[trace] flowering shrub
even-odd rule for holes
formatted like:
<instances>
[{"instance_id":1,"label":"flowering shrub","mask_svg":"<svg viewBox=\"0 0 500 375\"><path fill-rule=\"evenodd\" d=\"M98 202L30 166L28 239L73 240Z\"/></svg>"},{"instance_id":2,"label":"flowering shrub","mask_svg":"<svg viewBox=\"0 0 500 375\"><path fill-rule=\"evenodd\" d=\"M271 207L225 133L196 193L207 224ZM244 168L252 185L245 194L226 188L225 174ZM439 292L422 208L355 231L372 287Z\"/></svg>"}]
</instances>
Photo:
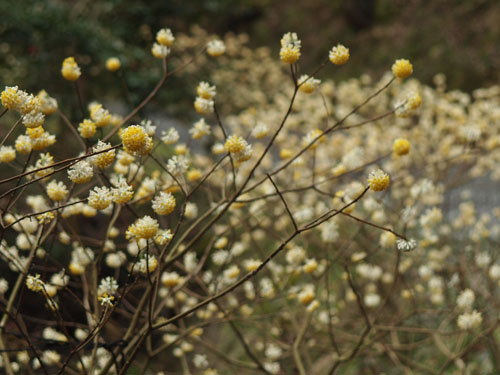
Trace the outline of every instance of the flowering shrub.
<instances>
[{"instance_id":1,"label":"flowering shrub","mask_svg":"<svg viewBox=\"0 0 500 375\"><path fill-rule=\"evenodd\" d=\"M164 71L155 89L125 116L110 112L101 102L83 103L79 81L86 78L73 57L65 57L60 74L74 86L84 118L68 118L48 93L29 94L16 87L6 87L1 95L4 135L0 151L1 181L1 258L8 270L1 280L0 360L5 373L124 374L132 366L153 374L182 373L351 374L362 372L456 374L493 371L497 355L499 264L494 253L499 234L499 208L477 207L466 183L499 178L500 86L477 90L471 95L446 89L443 76L437 76L435 89L409 78L414 68L407 59L397 59L378 82L365 76L342 83L316 77L343 67L353 55L340 43L327 52L323 63L313 72L301 72L298 63L305 48L295 33L284 34L278 59L265 48L250 50L240 36L228 36L223 40L205 40L161 29L150 52L161 61ZM192 90L193 109L198 117L187 133L175 128L160 130L140 113L174 74L199 74L207 66L212 68ZM44 127L50 117L59 117L81 149L75 152ZM110 74L121 69L119 58L105 62ZM451 194L463 185L460 202Z\"/></svg>"}]
</instances>

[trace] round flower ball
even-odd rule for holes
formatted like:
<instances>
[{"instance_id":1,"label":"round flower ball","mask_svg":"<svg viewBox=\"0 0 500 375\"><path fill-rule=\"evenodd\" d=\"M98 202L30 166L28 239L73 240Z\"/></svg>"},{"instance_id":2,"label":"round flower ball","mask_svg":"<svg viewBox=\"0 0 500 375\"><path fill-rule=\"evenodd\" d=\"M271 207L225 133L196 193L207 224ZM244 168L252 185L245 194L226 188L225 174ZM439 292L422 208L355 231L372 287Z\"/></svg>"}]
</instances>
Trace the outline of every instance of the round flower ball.
<instances>
[{"instance_id":1,"label":"round flower ball","mask_svg":"<svg viewBox=\"0 0 500 375\"><path fill-rule=\"evenodd\" d=\"M389 186L390 180L390 178L388 174L383 171L379 169L374 171L373 171L369 174L368 179L368 184L370 188L371 189L375 191L381 191L385 190Z\"/></svg>"},{"instance_id":2,"label":"round flower ball","mask_svg":"<svg viewBox=\"0 0 500 375\"><path fill-rule=\"evenodd\" d=\"M413 70L413 67L409 60L405 59L397 59L392 66L392 71L395 77L403 79L408 77L412 74Z\"/></svg>"},{"instance_id":3,"label":"round flower ball","mask_svg":"<svg viewBox=\"0 0 500 375\"><path fill-rule=\"evenodd\" d=\"M329 53L329 61L336 65L342 65L346 63L349 59L350 55L349 53L349 49L342 45L343 44L338 44L338 45L332 48Z\"/></svg>"},{"instance_id":4,"label":"round flower ball","mask_svg":"<svg viewBox=\"0 0 500 375\"><path fill-rule=\"evenodd\" d=\"M61 73L64 79L71 81L75 81L80 77L81 73L81 71L79 67L74 58L75 57L67 57L63 62L62 66Z\"/></svg>"},{"instance_id":5,"label":"round flower ball","mask_svg":"<svg viewBox=\"0 0 500 375\"><path fill-rule=\"evenodd\" d=\"M146 146L147 142L147 135L143 127L139 125L133 125L126 128L121 134L122 141L127 151L136 152L140 151Z\"/></svg>"},{"instance_id":6,"label":"round flower ball","mask_svg":"<svg viewBox=\"0 0 500 375\"><path fill-rule=\"evenodd\" d=\"M394 141L393 148L394 154L400 156L408 154L410 150L410 143L407 139L399 138Z\"/></svg>"},{"instance_id":7,"label":"round flower ball","mask_svg":"<svg viewBox=\"0 0 500 375\"><path fill-rule=\"evenodd\" d=\"M121 63L119 59L115 57L111 57L106 60L106 69L113 72L119 70L121 66Z\"/></svg>"}]
</instances>

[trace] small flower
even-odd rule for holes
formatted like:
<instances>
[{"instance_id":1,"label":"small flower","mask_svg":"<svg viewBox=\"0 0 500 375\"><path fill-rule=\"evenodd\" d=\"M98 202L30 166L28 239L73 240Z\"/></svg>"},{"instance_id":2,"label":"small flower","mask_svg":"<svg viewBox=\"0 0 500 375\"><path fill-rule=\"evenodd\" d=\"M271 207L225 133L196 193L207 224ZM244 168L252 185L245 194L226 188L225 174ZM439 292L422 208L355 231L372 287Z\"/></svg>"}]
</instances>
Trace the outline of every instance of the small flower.
<instances>
[{"instance_id":1,"label":"small flower","mask_svg":"<svg viewBox=\"0 0 500 375\"><path fill-rule=\"evenodd\" d=\"M379 305L381 301L381 298L379 294L373 293L369 293L364 296L364 303L367 307L372 308L370 307L375 307Z\"/></svg>"},{"instance_id":2,"label":"small flower","mask_svg":"<svg viewBox=\"0 0 500 375\"><path fill-rule=\"evenodd\" d=\"M202 98L205 99L212 99L215 97L216 93L216 87L214 86L210 86L210 84L206 82L200 82L197 87L197 95Z\"/></svg>"},{"instance_id":3,"label":"small flower","mask_svg":"<svg viewBox=\"0 0 500 375\"><path fill-rule=\"evenodd\" d=\"M292 64L296 62L300 57L301 53L300 54L300 49L297 47L285 46L287 47L282 47L280 51L280 59L284 62L290 64Z\"/></svg>"},{"instance_id":4,"label":"small flower","mask_svg":"<svg viewBox=\"0 0 500 375\"><path fill-rule=\"evenodd\" d=\"M214 101L210 99L206 99L199 97L198 96L195 100L194 104L195 110L199 113L203 115L207 115L213 113L214 111Z\"/></svg>"},{"instance_id":5,"label":"small flower","mask_svg":"<svg viewBox=\"0 0 500 375\"><path fill-rule=\"evenodd\" d=\"M341 65L345 64L348 60L350 56L349 51L350 50L341 44L338 44L338 45L332 48L329 53L329 59L333 64L337 65Z\"/></svg>"},{"instance_id":6,"label":"small flower","mask_svg":"<svg viewBox=\"0 0 500 375\"><path fill-rule=\"evenodd\" d=\"M160 59L166 58L170 52L170 49L167 47L163 45L157 44L159 43L154 43L153 47L152 47L151 51L154 57Z\"/></svg>"},{"instance_id":7,"label":"small flower","mask_svg":"<svg viewBox=\"0 0 500 375\"><path fill-rule=\"evenodd\" d=\"M98 154L94 155L90 158L90 162L94 165L101 169L104 169L111 164L114 160L116 154L115 149L113 149L106 152L102 152ZM92 148L92 153L103 151L107 149L111 148L111 144L103 142L99 140L97 145Z\"/></svg>"},{"instance_id":8,"label":"small flower","mask_svg":"<svg viewBox=\"0 0 500 375\"><path fill-rule=\"evenodd\" d=\"M55 143L55 137L47 132L45 132L41 126L36 128L30 128L26 129L26 132L29 136L31 140L31 148L34 150L41 150Z\"/></svg>"},{"instance_id":9,"label":"small flower","mask_svg":"<svg viewBox=\"0 0 500 375\"><path fill-rule=\"evenodd\" d=\"M249 259L244 262L244 263L246 270L249 272L255 271L260 266L262 262L256 259Z\"/></svg>"},{"instance_id":10,"label":"small flower","mask_svg":"<svg viewBox=\"0 0 500 375\"><path fill-rule=\"evenodd\" d=\"M157 260L154 256L150 255L146 258L142 258L137 264L137 270L139 273L146 274L153 272L156 268L158 264Z\"/></svg>"},{"instance_id":11,"label":"small flower","mask_svg":"<svg viewBox=\"0 0 500 375\"><path fill-rule=\"evenodd\" d=\"M167 165L167 169L172 175L177 176L175 177L181 176L185 173L188 166L188 163L184 156L174 156L168 160Z\"/></svg>"},{"instance_id":12,"label":"small flower","mask_svg":"<svg viewBox=\"0 0 500 375\"><path fill-rule=\"evenodd\" d=\"M173 235L170 229L166 229L168 230L160 230L156 236L154 240L156 244L160 246L164 246L166 244L172 239Z\"/></svg>"},{"instance_id":13,"label":"small flower","mask_svg":"<svg viewBox=\"0 0 500 375\"><path fill-rule=\"evenodd\" d=\"M108 277L101 279L101 281L98 288L98 295L100 296L105 294L110 295L114 295L118 289L118 283L113 277L109 276Z\"/></svg>"},{"instance_id":14,"label":"small flower","mask_svg":"<svg viewBox=\"0 0 500 375\"><path fill-rule=\"evenodd\" d=\"M265 137L268 134L269 130L268 126L264 123L259 121L253 130L253 136L258 139Z\"/></svg>"},{"instance_id":15,"label":"small flower","mask_svg":"<svg viewBox=\"0 0 500 375\"><path fill-rule=\"evenodd\" d=\"M37 113L41 111L40 101L39 98L31 94L28 94L23 92L22 97L22 101L17 109L20 113L25 115L31 113Z\"/></svg>"},{"instance_id":16,"label":"small flower","mask_svg":"<svg viewBox=\"0 0 500 375\"><path fill-rule=\"evenodd\" d=\"M162 142L163 142L168 145L176 143L179 139L179 135L178 131L174 128L169 128L168 131L162 131L161 138Z\"/></svg>"},{"instance_id":17,"label":"small flower","mask_svg":"<svg viewBox=\"0 0 500 375\"><path fill-rule=\"evenodd\" d=\"M16 85L12 87L5 87L0 96L3 107L16 110L20 107L21 104L24 100L24 93L21 89L20 91Z\"/></svg>"},{"instance_id":18,"label":"small flower","mask_svg":"<svg viewBox=\"0 0 500 375\"><path fill-rule=\"evenodd\" d=\"M189 131L193 139L198 139L202 138L202 137L210 134L210 126L206 123L204 119L203 118L193 124L193 126Z\"/></svg>"},{"instance_id":19,"label":"small flower","mask_svg":"<svg viewBox=\"0 0 500 375\"><path fill-rule=\"evenodd\" d=\"M473 304L475 299L475 295L473 291L470 289L464 289L457 298L457 306L461 309L466 311L470 309L471 308Z\"/></svg>"},{"instance_id":20,"label":"small flower","mask_svg":"<svg viewBox=\"0 0 500 375\"><path fill-rule=\"evenodd\" d=\"M101 104L98 104L91 107L90 116L92 120L95 123L96 127L102 128L107 126L111 123L111 119L112 117L108 110L103 108Z\"/></svg>"},{"instance_id":21,"label":"small flower","mask_svg":"<svg viewBox=\"0 0 500 375\"><path fill-rule=\"evenodd\" d=\"M395 77L403 79L406 78L412 74L413 70L412 64L411 64L409 60L405 59L399 59L395 61L395 62L392 66L392 71Z\"/></svg>"},{"instance_id":22,"label":"small flower","mask_svg":"<svg viewBox=\"0 0 500 375\"><path fill-rule=\"evenodd\" d=\"M314 272L318 267L318 265L317 261L313 258L311 259L307 259L306 262L303 267L304 272L309 274Z\"/></svg>"},{"instance_id":23,"label":"small flower","mask_svg":"<svg viewBox=\"0 0 500 375\"><path fill-rule=\"evenodd\" d=\"M88 205L93 208L98 210L102 210L107 208L112 200L111 190L104 186L102 187L95 187L90 192L88 199Z\"/></svg>"},{"instance_id":24,"label":"small flower","mask_svg":"<svg viewBox=\"0 0 500 375\"><path fill-rule=\"evenodd\" d=\"M208 41L207 48L207 52L210 56L215 57L221 56L226 51L226 47L223 41L218 39L216 39L209 42Z\"/></svg>"},{"instance_id":25,"label":"small flower","mask_svg":"<svg viewBox=\"0 0 500 375\"><path fill-rule=\"evenodd\" d=\"M48 115L53 113L57 110L58 106L57 100L54 98L50 97L46 91L45 90L41 90L37 95L38 98L40 103L40 110L41 110L43 114Z\"/></svg>"},{"instance_id":26,"label":"small flower","mask_svg":"<svg viewBox=\"0 0 500 375\"><path fill-rule=\"evenodd\" d=\"M388 174L383 171L379 169L378 170L372 171L369 175L368 180L368 184L371 189L375 191L381 191L385 190L389 186L390 180L390 178Z\"/></svg>"},{"instance_id":27,"label":"small flower","mask_svg":"<svg viewBox=\"0 0 500 375\"><path fill-rule=\"evenodd\" d=\"M161 277L161 280L162 284L168 287L174 287L178 285L182 280L178 273L174 272L164 272Z\"/></svg>"},{"instance_id":28,"label":"small flower","mask_svg":"<svg viewBox=\"0 0 500 375\"><path fill-rule=\"evenodd\" d=\"M470 313L465 313L459 316L457 320L457 324L459 328L465 330L472 329L476 328L480 326L482 322L482 317L481 313L475 310L474 310Z\"/></svg>"},{"instance_id":29,"label":"small flower","mask_svg":"<svg viewBox=\"0 0 500 375\"><path fill-rule=\"evenodd\" d=\"M252 146L246 143L246 140L245 142L245 146L243 150L239 152L233 154L234 158L237 163L235 163L235 167L239 164L249 160L252 156L253 152Z\"/></svg>"},{"instance_id":30,"label":"small flower","mask_svg":"<svg viewBox=\"0 0 500 375\"><path fill-rule=\"evenodd\" d=\"M129 240L135 240L137 241L141 239L149 239L154 237L158 231L159 225L157 221L149 216L145 216L137 220L131 225L129 227L126 233L126 238Z\"/></svg>"},{"instance_id":31,"label":"small flower","mask_svg":"<svg viewBox=\"0 0 500 375\"><path fill-rule=\"evenodd\" d=\"M15 142L15 147L16 151L22 154L26 155L30 153L32 149L32 146L30 137L26 135L19 135Z\"/></svg>"},{"instance_id":32,"label":"small flower","mask_svg":"<svg viewBox=\"0 0 500 375\"><path fill-rule=\"evenodd\" d=\"M111 198L113 202L120 204L124 204L132 199L134 194L132 186L128 185L126 179L120 178L118 182L114 184L116 186L111 189Z\"/></svg>"},{"instance_id":33,"label":"small flower","mask_svg":"<svg viewBox=\"0 0 500 375\"><path fill-rule=\"evenodd\" d=\"M94 136L96 131L96 126L94 122L88 119L84 119L79 125L78 130L80 134L83 138L90 138Z\"/></svg>"},{"instance_id":34,"label":"small flower","mask_svg":"<svg viewBox=\"0 0 500 375\"><path fill-rule=\"evenodd\" d=\"M301 42L298 38L296 33L292 33L288 32L288 33L284 34L281 40L280 59L284 62L289 64L293 64L299 59L301 54L300 51L301 46Z\"/></svg>"},{"instance_id":35,"label":"small flower","mask_svg":"<svg viewBox=\"0 0 500 375\"><path fill-rule=\"evenodd\" d=\"M224 146L227 152L233 153L237 153L242 151L245 149L246 143L246 142L242 137L234 135L231 135L231 136L227 138Z\"/></svg>"},{"instance_id":36,"label":"small flower","mask_svg":"<svg viewBox=\"0 0 500 375\"><path fill-rule=\"evenodd\" d=\"M188 151L188 148L186 144L184 143L180 143L175 146L174 151L176 155L186 155Z\"/></svg>"},{"instance_id":37,"label":"small flower","mask_svg":"<svg viewBox=\"0 0 500 375\"><path fill-rule=\"evenodd\" d=\"M67 57L63 62L61 72L63 77L67 80L71 81L75 81L80 77L81 73L80 69L74 58L75 57Z\"/></svg>"},{"instance_id":38,"label":"small flower","mask_svg":"<svg viewBox=\"0 0 500 375\"><path fill-rule=\"evenodd\" d=\"M171 213L175 209L176 203L174 196L170 193L160 192L160 194L155 197L152 202L152 207L155 212L159 215L167 215Z\"/></svg>"},{"instance_id":39,"label":"small flower","mask_svg":"<svg viewBox=\"0 0 500 375\"><path fill-rule=\"evenodd\" d=\"M240 270L238 266L237 265L233 265L231 266L223 272L223 275L224 279L229 281L232 280L236 279L239 275L240 274Z\"/></svg>"},{"instance_id":40,"label":"small flower","mask_svg":"<svg viewBox=\"0 0 500 375\"><path fill-rule=\"evenodd\" d=\"M30 139L35 139L41 137L44 133L45 131L42 126L38 126L40 127L30 128L26 129L26 134L29 135Z\"/></svg>"},{"instance_id":41,"label":"small flower","mask_svg":"<svg viewBox=\"0 0 500 375\"><path fill-rule=\"evenodd\" d=\"M57 181L53 180L47 185L46 190L47 194L51 200L56 201L54 202L62 201L67 198L68 190L67 188L62 181Z\"/></svg>"},{"instance_id":42,"label":"small flower","mask_svg":"<svg viewBox=\"0 0 500 375\"><path fill-rule=\"evenodd\" d=\"M406 251L410 251L416 248L417 243L415 239L406 240L402 239L397 239L397 246L398 250Z\"/></svg>"},{"instance_id":43,"label":"small flower","mask_svg":"<svg viewBox=\"0 0 500 375\"><path fill-rule=\"evenodd\" d=\"M311 150L317 148L319 143L324 143L326 140L326 138L323 134L322 136L323 132L319 129L314 129L310 131L309 131L303 139L302 143L304 147L308 146L311 142L316 141L310 145L309 148ZM315 139L318 138L317 140Z\"/></svg>"},{"instance_id":44,"label":"small flower","mask_svg":"<svg viewBox=\"0 0 500 375\"><path fill-rule=\"evenodd\" d=\"M115 269L119 268L125 263L127 259L125 254L124 253L119 251L120 252L112 253L108 254L105 261L107 266Z\"/></svg>"},{"instance_id":45,"label":"small flower","mask_svg":"<svg viewBox=\"0 0 500 375\"><path fill-rule=\"evenodd\" d=\"M14 149L10 146L0 146L0 162L3 163L8 163L13 161L16 157L16 153Z\"/></svg>"},{"instance_id":46,"label":"small flower","mask_svg":"<svg viewBox=\"0 0 500 375\"><path fill-rule=\"evenodd\" d=\"M27 276L26 281L26 285L28 289L35 292L39 292L43 290L45 286L45 283L40 279L40 275L36 274L35 276L29 275Z\"/></svg>"},{"instance_id":47,"label":"small flower","mask_svg":"<svg viewBox=\"0 0 500 375\"><path fill-rule=\"evenodd\" d=\"M120 60L116 57L111 57L107 59L105 65L106 65L106 69L113 72L119 70L121 66L121 64Z\"/></svg>"},{"instance_id":48,"label":"small flower","mask_svg":"<svg viewBox=\"0 0 500 375\"><path fill-rule=\"evenodd\" d=\"M98 297L98 299L101 303L101 306L113 306L113 302L115 298L115 297L106 293L104 293L104 294Z\"/></svg>"},{"instance_id":49,"label":"small flower","mask_svg":"<svg viewBox=\"0 0 500 375\"><path fill-rule=\"evenodd\" d=\"M145 130L147 135L149 136L153 136L154 135L156 130L156 126L154 125L153 124L151 120L142 120L140 124Z\"/></svg>"},{"instance_id":50,"label":"small flower","mask_svg":"<svg viewBox=\"0 0 500 375\"><path fill-rule=\"evenodd\" d=\"M158 31L156 35L156 40L160 45L164 46L169 47L174 43L175 39L175 38L170 28L163 28Z\"/></svg>"},{"instance_id":51,"label":"small flower","mask_svg":"<svg viewBox=\"0 0 500 375\"><path fill-rule=\"evenodd\" d=\"M23 124L28 128L36 128L42 126L44 122L45 116L42 112L35 111L31 111L26 114L23 115L22 120Z\"/></svg>"},{"instance_id":52,"label":"small flower","mask_svg":"<svg viewBox=\"0 0 500 375\"><path fill-rule=\"evenodd\" d=\"M396 103L395 110L395 115L398 117L406 118L411 116L414 111L419 108L422 102L422 98L418 92L412 92L403 100Z\"/></svg>"},{"instance_id":53,"label":"small flower","mask_svg":"<svg viewBox=\"0 0 500 375\"><path fill-rule=\"evenodd\" d=\"M421 105L422 103L422 99L419 93L417 92L413 92L408 96L407 101L407 105L410 110L414 110L418 109Z\"/></svg>"},{"instance_id":54,"label":"small flower","mask_svg":"<svg viewBox=\"0 0 500 375\"><path fill-rule=\"evenodd\" d=\"M299 90L307 94L313 93L319 86L321 82L319 79L316 79L307 75L303 75L299 78L298 82L299 86Z\"/></svg>"},{"instance_id":55,"label":"small flower","mask_svg":"<svg viewBox=\"0 0 500 375\"><path fill-rule=\"evenodd\" d=\"M47 212L37 216L37 218L38 222L42 225L50 223L55 217L55 215L51 212Z\"/></svg>"},{"instance_id":56,"label":"small flower","mask_svg":"<svg viewBox=\"0 0 500 375\"><path fill-rule=\"evenodd\" d=\"M410 150L410 143L407 139L399 138L394 141L393 148L394 154L400 156L408 154Z\"/></svg>"},{"instance_id":57,"label":"small flower","mask_svg":"<svg viewBox=\"0 0 500 375\"><path fill-rule=\"evenodd\" d=\"M122 165L125 166L127 166L134 162L135 159L133 155L130 154L123 150L120 150L117 156L117 162Z\"/></svg>"},{"instance_id":58,"label":"small flower","mask_svg":"<svg viewBox=\"0 0 500 375\"><path fill-rule=\"evenodd\" d=\"M87 182L91 180L93 176L93 170L89 163L85 160L81 160L68 169L68 177L73 183L79 184Z\"/></svg>"},{"instance_id":59,"label":"small flower","mask_svg":"<svg viewBox=\"0 0 500 375\"><path fill-rule=\"evenodd\" d=\"M192 169L187 172L187 179L190 183L191 182L198 180L202 177L202 173L201 170L197 169Z\"/></svg>"},{"instance_id":60,"label":"small flower","mask_svg":"<svg viewBox=\"0 0 500 375\"><path fill-rule=\"evenodd\" d=\"M145 130L142 126L138 125L132 125L123 130L120 134L125 150L130 153L137 153L143 155L150 151L152 146L152 139L147 135Z\"/></svg>"},{"instance_id":61,"label":"small flower","mask_svg":"<svg viewBox=\"0 0 500 375\"><path fill-rule=\"evenodd\" d=\"M35 165L35 169L48 167L54 163L53 158L53 156L49 153L42 153L44 154L40 154L39 158L36 163ZM36 173L37 177L41 177L45 176L53 171L53 168L46 168L48 169L43 169L37 172Z\"/></svg>"},{"instance_id":62,"label":"small flower","mask_svg":"<svg viewBox=\"0 0 500 375\"><path fill-rule=\"evenodd\" d=\"M314 300L315 296L314 286L311 284L307 284L297 296L299 302L304 305L308 305Z\"/></svg>"}]
</instances>

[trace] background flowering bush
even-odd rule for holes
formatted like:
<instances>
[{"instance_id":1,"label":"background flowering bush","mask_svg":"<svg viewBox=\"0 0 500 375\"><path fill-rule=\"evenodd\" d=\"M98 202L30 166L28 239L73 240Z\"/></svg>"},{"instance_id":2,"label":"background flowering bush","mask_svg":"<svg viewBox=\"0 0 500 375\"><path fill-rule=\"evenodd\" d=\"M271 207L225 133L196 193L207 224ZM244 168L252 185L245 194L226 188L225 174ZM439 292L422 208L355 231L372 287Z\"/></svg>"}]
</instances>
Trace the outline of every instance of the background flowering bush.
<instances>
[{"instance_id":1,"label":"background flowering bush","mask_svg":"<svg viewBox=\"0 0 500 375\"><path fill-rule=\"evenodd\" d=\"M86 101L93 87L84 87L85 73L73 57L61 56L61 77L74 92L74 111L67 116L49 92L31 93L22 90L23 81L2 91L1 202L1 257L5 271L1 283L0 354L4 373L78 374L171 373L197 374L262 373L270 374L403 373L462 374L498 372L498 286L500 267L496 254L500 209L479 202L471 185L498 180L500 101L500 86L477 89L471 94L447 90L444 77L437 74L433 88L411 77L418 74L418 66L399 56L387 62L387 72L376 80L366 75L340 82L321 78L325 71L339 72L354 54L335 39L318 67L306 71L299 66L301 56L312 52L296 33L283 34L279 53L247 47L245 36L230 34L219 40L200 31L186 36L166 28L159 30L150 47L150 58L164 69L155 87L135 106L125 103L125 111L113 110L98 99ZM199 77L183 99L192 109L192 124L187 131L178 125L159 130L159 124L143 116L143 110L176 76ZM104 65L118 78L122 70L120 59L115 58Z\"/></svg>"}]
</instances>

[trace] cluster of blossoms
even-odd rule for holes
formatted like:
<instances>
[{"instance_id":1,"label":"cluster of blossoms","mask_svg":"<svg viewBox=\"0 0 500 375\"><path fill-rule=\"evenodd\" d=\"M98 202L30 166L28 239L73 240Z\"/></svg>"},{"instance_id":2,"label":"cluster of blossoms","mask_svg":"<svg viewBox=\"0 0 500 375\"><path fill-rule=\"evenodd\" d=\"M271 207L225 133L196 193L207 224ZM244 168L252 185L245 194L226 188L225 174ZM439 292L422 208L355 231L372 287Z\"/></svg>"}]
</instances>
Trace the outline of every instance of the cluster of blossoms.
<instances>
[{"instance_id":1,"label":"cluster of blossoms","mask_svg":"<svg viewBox=\"0 0 500 375\"><path fill-rule=\"evenodd\" d=\"M77 81L81 74L81 70L74 58L75 57L67 57L63 62L62 64L61 73L63 77L67 80L72 81Z\"/></svg>"},{"instance_id":2,"label":"cluster of blossoms","mask_svg":"<svg viewBox=\"0 0 500 375\"><path fill-rule=\"evenodd\" d=\"M21 186L1 218L0 257L9 266L0 282L0 294L12 301L8 318L24 315L25 296L36 292L48 309L40 309L40 318L75 316L75 330L40 329L40 335L49 340L86 343L94 338L107 343L119 336L130 349L77 346L79 357L68 358L65 350L40 350L40 355L6 353L5 357L21 369L58 368L68 364L76 372L123 372L122 363L133 363L134 342L148 339L144 355L171 353L174 372L178 362L185 372L209 374L261 371L273 374L293 373L302 366L305 373L327 373L351 360L355 369L375 362L379 371L393 372L392 362L403 351L400 361L409 367L435 349L443 353L443 363L447 364L449 347L463 346L473 362L489 362L484 330L495 329L499 315L484 302L495 305L500 277L500 264L494 252L500 233L498 202L480 203L468 181L500 180L499 86L468 93L447 90L441 75L433 88L408 78L414 70L409 60L398 60L377 83L367 76L340 82L299 74L300 41L295 33L286 33L281 42L280 60L292 65L293 85L282 64L268 49L247 49L243 35L209 41L201 60L219 64L196 88L195 111L206 117L217 110L215 118L199 118L189 129L164 128L143 118L129 126L96 102L88 104L88 114L73 133L84 146L83 154L57 159L68 150L39 153L25 159L27 175L4 182ZM2 94L2 104L24 116L36 109L46 115L57 103L44 92L35 98L8 86ZM152 54L165 59L175 39L169 28L158 31ZM334 65L347 64L350 50L339 44L327 56ZM207 41L198 37L177 36L175 54ZM78 80L81 72L72 58L63 63L63 77ZM230 339L250 349L251 355L217 337L223 324L229 328ZM46 134L41 126L29 127L21 137L37 139ZM0 149L0 161L15 159L8 143ZM389 82L388 87L351 114L364 101ZM108 70L120 69L119 61L107 61ZM469 373L488 373L483 367L469 367ZM213 104L217 85L220 107ZM233 321L252 321L251 327ZM154 138L157 126L161 132L159 139ZM28 188L22 190L25 176Z\"/></svg>"},{"instance_id":3,"label":"cluster of blossoms","mask_svg":"<svg viewBox=\"0 0 500 375\"><path fill-rule=\"evenodd\" d=\"M196 98L194 103L194 107L197 112L203 115L207 115L214 112L214 98L216 94L216 86L210 86L210 84L206 82L200 82L196 90L198 96Z\"/></svg>"},{"instance_id":4,"label":"cluster of blossoms","mask_svg":"<svg viewBox=\"0 0 500 375\"><path fill-rule=\"evenodd\" d=\"M234 135L230 135L226 140L224 146L225 150L233 156L238 163L244 162L250 159L252 155L252 146L247 143L242 137Z\"/></svg>"},{"instance_id":5,"label":"cluster of blossoms","mask_svg":"<svg viewBox=\"0 0 500 375\"><path fill-rule=\"evenodd\" d=\"M152 53L155 58L163 59L167 57L170 53L170 47L174 44L175 38L172 32L169 28L165 28L158 31L156 35L156 42L153 46L151 50Z\"/></svg>"},{"instance_id":6,"label":"cluster of blossoms","mask_svg":"<svg viewBox=\"0 0 500 375\"><path fill-rule=\"evenodd\" d=\"M53 113L58 109L57 101L53 98L49 96L45 90L41 91L35 96L15 87L6 87L0 94L2 106L7 110L12 110L18 112L21 116L20 120L25 125L26 129L25 133L18 136L15 142L14 147L10 146L0 146L0 162L12 162L16 157L16 151L21 154L25 155L29 154L32 150L39 151L51 146L55 143L55 136L45 131L43 127L45 116Z\"/></svg>"},{"instance_id":7,"label":"cluster of blossoms","mask_svg":"<svg viewBox=\"0 0 500 375\"><path fill-rule=\"evenodd\" d=\"M284 62L290 64L297 62L301 55L300 48L301 50L301 41L298 37L296 33L288 33L284 34L280 42L281 44L280 55L280 59Z\"/></svg>"},{"instance_id":8,"label":"cluster of blossoms","mask_svg":"<svg viewBox=\"0 0 500 375\"><path fill-rule=\"evenodd\" d=\"M143 126L139 125L132 125L122 130L121 130L119 134L122 140L123 145L125 152L131 154L144 155L148 154L151 150L153 146L152 138L147 134L146 130Z\"/></svg>"}]
</instances>

